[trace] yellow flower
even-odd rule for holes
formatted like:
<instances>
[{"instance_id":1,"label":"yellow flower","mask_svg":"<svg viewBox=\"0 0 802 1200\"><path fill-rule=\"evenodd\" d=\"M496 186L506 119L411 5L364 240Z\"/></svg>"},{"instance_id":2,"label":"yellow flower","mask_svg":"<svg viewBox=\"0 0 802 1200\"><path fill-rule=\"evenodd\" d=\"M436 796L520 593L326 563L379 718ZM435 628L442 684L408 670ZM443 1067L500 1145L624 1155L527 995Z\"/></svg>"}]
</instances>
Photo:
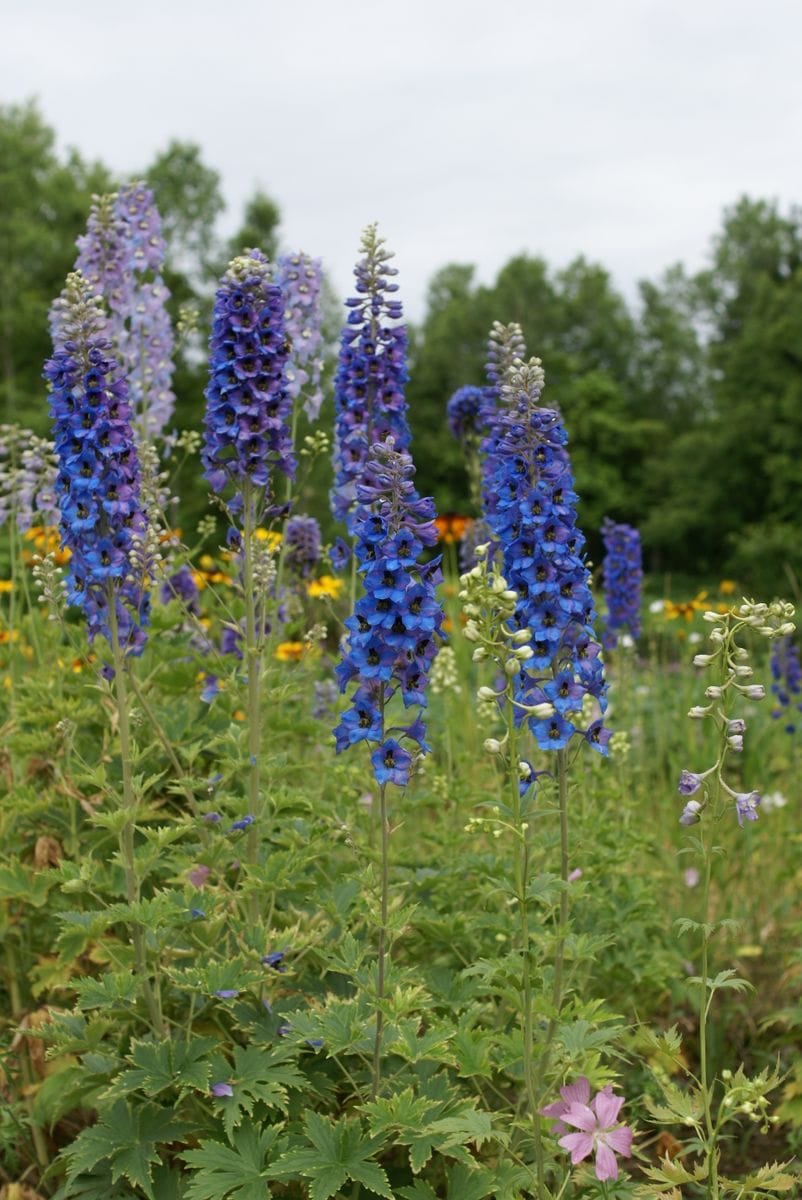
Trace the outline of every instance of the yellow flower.
<instances>
[{"instance_id":1,"label":"yellow flower","mask_svg":"<svg viewBox=\"0 0 802 1200\"><path fill-rule=\"evenodd\" d=\"M13 589L13 582L10 580L0 580L0 593L10 593Z\"/></svg>"},{"instance_id":2,"label":"yellow flower","mask_svg":"<svg viewBox=\"0 0 802 1200\"><path fill-rule=\"evenodd\" d=\"M705 603L708 591L701 591L690 601L676 604L668 599L664 602L666 619L671 620L681 617L690 622L696 613L705 611L709 606Z\"/></svg>"},{"instance_id":3,"label":"yellow flower","mask_svg":"<svg viewBox=\"0 0 802 1200\"><path fill-rule=\"evenodd\" d=\"M206 586L207 582L206 574L197 570L191 570L191 575L194 582L199 591L203 590Z\"/></svg>"},{"instance_id":4,"label":"yellow flower","mask_svg":"<svg viewBox=\"0 0 802 1200\"><path fill-rule=\"evenodd\" d=\"M339 596L344 586L343 580L330 575L324 575L318 579L310 581L307 585L307 592L310 597L315 598L326 598L336 600Z\"/></svg>"},{"instance_id":5,"label":"yellow flower","mask_svg":"<svg viewBox=\"0 0 802 1200\"><path fill-rule=\"evenodd\" d=\"M240 709L236 709L232 714L233 719L241 722L246 720L246 713Z\"/></svg>"},{"instance_id":6,"label":"yellow flower","mask_svg":"<svg viewBox=\"0 0 802 1200\"><path fill-rule=\"evenodd\" d=\"M726 579L719 582L719 590L722 595L733 595L737 589L737 585L735 581Z\"/></svg>"},{"instance_id":7,"label":"yellow flower","mask_svg":"<svg viewBox=\"0 0 802 1200\"><path fill-rule=\"evenodd\" d=\"M215 560L210 554L205 554L201 556L199 561L201 568L206 571L211 571L215 569Z\"/></svg>"},{"instance_id":8,"label":"yellow flower","mask_svg":"<svg viewBox=\"0 0 802 1200\"><path fill-rule=\"evenodd\" d=\"M275 652L275 657L281 661L299 661L305 652L306 648L304 642L293 641L280 643Z\"/></svg>"},{"instance_id":9,"label":"yellow flower","mask_svg":"<svg viewBox=\"0 0 802 1200\"><path fill-rule=\"evenodd\" d=\"M280 545L282 540L282 536L279 532L267 530L261 527L257 527L254 531L254 536L259 540L267 542L269 550L276 551Z\"/></svg>"}]
</instances>

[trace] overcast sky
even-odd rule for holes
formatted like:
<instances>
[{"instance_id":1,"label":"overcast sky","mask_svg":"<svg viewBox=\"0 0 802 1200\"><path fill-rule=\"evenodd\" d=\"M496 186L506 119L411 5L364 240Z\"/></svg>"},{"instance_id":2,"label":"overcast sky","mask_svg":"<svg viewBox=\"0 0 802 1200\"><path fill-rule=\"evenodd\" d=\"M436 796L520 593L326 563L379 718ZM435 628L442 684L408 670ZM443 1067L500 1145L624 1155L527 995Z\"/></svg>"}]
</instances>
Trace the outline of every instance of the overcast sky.
<instances>
[{"instance_id":1,"label":"overcast sky","mask_svg":"<svg viewBox=\"0 0 802 1200\"><path fill-rule=\"evenodd\" d=\"M361 229L374 219L397 254L402 297L412 318L421 317L428 278L449 261L474 262L481 281L490 281L506 260L520 251L541 255L557 267L581 253L606 265L630 299L639 278L655 276L677 259L699 268L724 208L742 194L802 202L800 127L802 119L802 6L790 0L448 0L134 0L3 0L0 10L0 103L36 96L60 140L128 175L150 162L172 137L199 142L206 162L221 172L227 207L224 232L234 231L249 193L261 186L281 205L283 243L323 257L338 291L348 293Z\"/></svg>"}]
</instances>

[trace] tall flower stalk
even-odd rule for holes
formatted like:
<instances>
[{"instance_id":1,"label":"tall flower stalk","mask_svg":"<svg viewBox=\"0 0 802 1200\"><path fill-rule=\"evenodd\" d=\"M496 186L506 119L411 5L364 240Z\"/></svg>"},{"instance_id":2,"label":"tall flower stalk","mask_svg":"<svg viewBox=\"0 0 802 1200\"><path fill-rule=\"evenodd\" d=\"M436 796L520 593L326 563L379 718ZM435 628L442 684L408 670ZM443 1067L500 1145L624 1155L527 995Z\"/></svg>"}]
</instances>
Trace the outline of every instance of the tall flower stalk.
<instances>
[{"instance_id":1,"label":"tall flower stalk","mask_svg":"<svg viewBox=\"0 0 802 1200\"><path fill-rule=\"evenodd\" d=\"M374 447L361 481L356 486L357 505L352 527L356 538L355 555L365 592L357 601L352 615L346 621L348 636L336 673L342 692L355 683L350 704L335 730L337 753L364 740L372 748L371 762L379 793L381 836L380 918L377 957L377 1004L371 1090L374 1099L380 1086L386 959L388 952L389 852L388 783L404 790L408 783L417 756L426 753L425 728L420 709L426 705L426 687L444 616L434 592L440 579L439 558L421 565L421 553L437 541L433 501L418 496L412 481L414 468L410 455L390 438ZM411 708L418 710L411 722L405 714Z\"/></svg>"},{"instance_id":2,"label":"tall flower stalk","mask_svg":"<svg viewBox=\"0 0 802 1200\"><path fill-rule=\"evenodd\" d=\"M604 589L607 605L607 616L603 638L605 648L612 649L617 645L620 633L625 632L635 641L640 635L640 614L643 571L640 535L632 526L605 518L601 529L605 551L602 572Z\"/></svg>"},{"instance_id":3,"label":"tall flower stalk","mask_svg":"<svg viewBox=\"0 0 802 1200\"><path fill-rule=\"evenodd\" d=\"M133 906L139 902L140 891L134 856L135 823L138 803L134 782L129 700L127 684L128 658L143 653L150 603L146 519L141 507L139 465L131 423L132 414L126 381L115 358L101 301L80 273L70 275L61 298L59 336L52 358L45 364L58 465L56 489L63 543L71 552L67 582L67 600L84 611L90 643L101 635L111 647L111 662L104 667L105 676L114 680L121 756L124 821L119 834L128 905ZM144 929L137 919L131 921L135 961L154 1031L161 1033L161 1013L157 990L149 979Z\"/></svg>"},{"instance_id":4,"label":"tall flower stalk","mask_svg":"<svg viewBox=\"0 0 802 1200\"><path fill-rule=\"evenodd\" d=\"M257 249L233 259L222 279L215 299L209 361L210 379L206 392L205 440L202 450L203 473L231 521L230 544L240 550L245 614L245 660L248 694L248 815L254 819L248 834L248 861L256 862L259 835L258 823L265 809L260 787L260 727L261 689L271 565L255 531L286 510L286 501L278 499L279 478L292 479L296 468L288 419L293 404L286 385L285 370L291 347L284 327L284 296L273 280L269 262Z\"/></svg>"},{"instance_id":5,"label":"tall flower stalk","mask_svg":"<svg viewBox=\"0 0 802 1200\"><path fill-rule=\"evenodd\" d=\"M757 791L741 792L727 781L730 758L742 753L747 721L736 713L739 700L759 701L765 698L765 686L754 682L748 651L739 639L750 631L776 642L793 634L793 605L777 600L770 605L746 601L722 614L710 611L703 614L713 627L710 634L711 651L695 655L694 665L710 672L715 681L705 688L705 704L691 707L689 718L713 722L718 740L715 762L701 773L682 770L677 791L686 799L679 823L687 827L700 825L699 836L691 839L691 847L702 861L702 922L683 921L684 929L700 932L701 975L693 981L699 988L699 1027L700 1087L704 1118L702 1142L708 1198L717 1200L720 1194L717 1143L721 1125L728 1119L727 1105L720 1104L717 1116L714 1107L716 1080L711 1077L709 1059L709 1028L712 1003L719 988L734 986L733 971L724 971L711 980L710 951L712 939L722 926L710 920L710 894L714 856L721 852L711 841L712 827L734 813L740 827L757 820L761 797Z\"/></svg>"},{"instance_id":6,"label":"tall flower stalk","mask_svg":"<svg viewBox=\"0 0 802 1200\"><path fill-rule=\"evenodd\" d=\"M351 537L355 537L357 486L364 471L373 446L392 436L397 451L407 449L410 442L404 388L407 380L406 357L407 336L405 326L395 323L402 318L402 303L393 297L399 287L392 279L398 271L389 264L394 254L386 249L375 224L367 226L361 241L362 256L354 270L357 296L345 301L350 313L342 331L335 383L335 438L333 460L335 478L330 497L333 515L347 524Z\"/></svg>"},{"instance_id":7,"label":"tall flower stalk","mask_svg":"<svg viewBox=\"0 0 802 1200\"><path fill-rule=\"evenodd\" d=\"M503 554L502 573L517 602L510 624L526 635L526 651L517 666L509 665L512 695L510 743L516 739L515 729L526 723L540 751L555 752L560 834L560 879L559 921L554 958L551 1014L534 1085L534 1129L539 1195L544 1195L544 1158L537 1115L550 1065L551 1050L563 1003L563 966L569 914L568 889L569 859L568 782L567 746L576 735L605 756L610 734L601 721L606 704L606 688L599 645L594 632L595 609L589 586L589 572L582 556L584 538L577 525L575 493L564 425L558 411L541 406L544 373L539 359L508 361L519 341L519 330L494 326L490 377L497 397L488 417L490 431L483 444L486 521ZM495 372L506 362L504 376L498 379ZM521 938L527 943L524 914Z\"/></svg>"}]
</instances>

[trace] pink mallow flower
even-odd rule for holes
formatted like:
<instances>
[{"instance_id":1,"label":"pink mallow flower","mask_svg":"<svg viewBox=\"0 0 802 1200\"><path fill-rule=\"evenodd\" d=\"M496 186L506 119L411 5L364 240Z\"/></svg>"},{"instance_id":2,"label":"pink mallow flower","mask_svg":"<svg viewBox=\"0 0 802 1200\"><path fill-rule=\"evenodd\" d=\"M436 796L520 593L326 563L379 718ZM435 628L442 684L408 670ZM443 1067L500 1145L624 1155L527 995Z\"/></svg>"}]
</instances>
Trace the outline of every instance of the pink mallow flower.
<instances>
[{"instance_id":1,"label":"pink mallow flower","mask_svg":"<svg viewBox=\"0 0 802 1200\"><path fill-rule=\"evenodd\" d=\"M577 1082L561 1090L562 1100L541 1110L541 1114L556 1120L551 1132L564 1134L559 1140L559 1145L570 1152L572 1165L576 1165L595 1152L595 1174L600 1181L618 1178L617 1154L627 1157L631 1156L632 1131L628 1126L616 1123L624 1098L614 1096L609 1084L590 1101L590 1085L586 1077L581 1077ZM568 1126L579 1132L564 1132Z\"/></svg>"}]
</instances>

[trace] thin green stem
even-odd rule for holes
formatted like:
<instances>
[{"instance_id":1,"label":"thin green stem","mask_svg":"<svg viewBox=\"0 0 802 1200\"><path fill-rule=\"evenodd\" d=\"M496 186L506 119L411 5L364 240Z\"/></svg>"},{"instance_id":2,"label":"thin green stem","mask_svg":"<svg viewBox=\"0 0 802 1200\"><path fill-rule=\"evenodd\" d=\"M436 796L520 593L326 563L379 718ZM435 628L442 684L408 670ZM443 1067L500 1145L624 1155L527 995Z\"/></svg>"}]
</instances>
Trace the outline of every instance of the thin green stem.
<instances>
[{"instance_id":1,"label":"thin green stem","mask_svg":"<svg viewBox=\"0 0 802 1200\"><path fill-rule=\"evenodd\" d=\"M131 674L129 680L138 702L149 721L153 730L160 742L175 771L177 778L181 778L184 772L171 743L149 703L143 690L139 685L135 677ZM192 812L197 815L198 809L196 799L190 789L182 787L182 792L185 797Z\"/></svg>"},{"instance_id":2,"label":"thin green stem","mask_svg":"<svg viewBox=\"0 0 802 1200\"><path fill-rule=\"evenodd\" d=\"M257 627L257 612L254 576L254 540L255 518L252 485L247 481L243 489L244 522L243 529L243 550L246 648L245 653L248 689L247 715L248 719L248 753L249 759L247 784L248 808L255 821L247 831L246 861L253 866L257 862L260 833L261 804L260 797L260 717L261 695L261 637ZM255 920L259 912L256 901L252 897L250 917Z\"/></svg>"},{"instance_id":3,"label":"thin green stem","mask_svg":"<svg viewBox=\"0 0 802 1200\"><path fill-rule=\"evenodd\" d=\"M136 870L134 848L135 821L138 804L133 782L132 746L130 724L130 712L127 685L127 666L120 642L116 608L117 594L113 587L108 588L109 623L114 669L123 788L122 803L126 819L120 831L119 844L125 879L126 896L129 906L137 905L140 898L140 887ZM130 926L135 959L135 970L141 981L142 988L154 1032L161 1036L163 1026L162 1014L157 991L152 987L148 972L144 931L140 922L133 917Z\"/></svg>"},{"instance_id":4,"label":"thin green stem","mask_svg":"<svg viewBox=\"0 0 802 1200\"><path fill-rule=\"evenodd\" d=\"M700 1018L699 1022L700 1056L700 1081L704 1107L705 1125L707 1136L708 1180L708 1195L711 1200L718 1200L719 1192L718 1184L716 1146L716 1129L712 1114L711 1097L711 1089L708 1072L707 1026L710 1004L708 997L709 957L708 951L709 945L709 900L712 862L710 850L702 839L704 855L704 879L702 897L702 918L703 922L701 956Z\"/></svg>"},{"instance_id":5,"label":"thin green stem","mask_svg":"<svg viewBox=\"0 0 802 1200\"><path fill-rule=\"evenodd\" d=\"M382 1007L384 999L387 944L387 932L389 905L389 826L386 799L386 783L381 783L379 791L379 814L381 830L381 877L380 922L377 955L377 993L376 1028L373 1057L371 1091L371 1096L374 1101L378 1093L381 1074L381 1062L383 1027L384 1022ZM384 688L382 684L379 703L381 719L381 741L383 745L385 735L385 703Z\"/></svg>"},{"instance_id":6,"label":"thin green stem","mask_svg":"<svg viewBox=\"0 0 802 1200\"><path fill-rule=\"evenodd\" d=\"M529 830L522 813L519 769L518 736L510 687L508 684L508 701L506 706L509 761L510 804L518 842L515 858L515 889L518 907L521 963L521 1013L522 1059L525 1089L530 1115L535 1152L538 1194L544 1196L544 1160L536 1078L532 1053L534 1038L532 986L531 981L532 970L528 902L529 860Z\"/></svg>"}]
</instances>

